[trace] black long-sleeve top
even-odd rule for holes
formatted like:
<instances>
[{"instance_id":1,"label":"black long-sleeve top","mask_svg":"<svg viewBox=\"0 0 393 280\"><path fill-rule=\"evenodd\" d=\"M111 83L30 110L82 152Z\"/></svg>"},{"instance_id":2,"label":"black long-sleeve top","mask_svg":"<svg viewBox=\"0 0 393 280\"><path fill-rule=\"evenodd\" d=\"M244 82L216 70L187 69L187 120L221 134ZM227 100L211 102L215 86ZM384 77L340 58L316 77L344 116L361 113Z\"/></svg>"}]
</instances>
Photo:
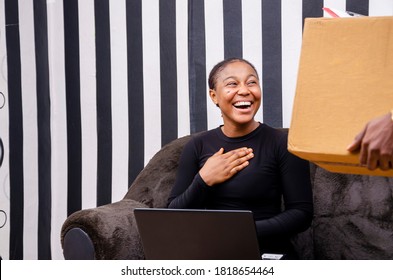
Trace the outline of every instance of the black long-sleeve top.
<instances>
[{"instance_id":1,"label":"black long-sleeve top","mask_svg":"<svg viewBox=\"0 0 393 280\"><path fill-rule=\"evenodd\" d=\"M169 197L169 208L202 209L231 209L252 210L254 217L261 251L278 252L286 252L290 246L289 238L293 235L303 231L310 226L313 214L312 195L308 162L296 157L287 151L287 134L261 123L258 128L247 135L235 138L226 137L220 128L207 131L194 137L186 144L181 157L176 181ZM208 186L199 175L199 171L208 159L222 147L227 151L243 147L252 148L254 155L247 167L225 182L214 186ZM284 204L284 211L282 205L282 200Z\"/></svg>"}]
</instances>

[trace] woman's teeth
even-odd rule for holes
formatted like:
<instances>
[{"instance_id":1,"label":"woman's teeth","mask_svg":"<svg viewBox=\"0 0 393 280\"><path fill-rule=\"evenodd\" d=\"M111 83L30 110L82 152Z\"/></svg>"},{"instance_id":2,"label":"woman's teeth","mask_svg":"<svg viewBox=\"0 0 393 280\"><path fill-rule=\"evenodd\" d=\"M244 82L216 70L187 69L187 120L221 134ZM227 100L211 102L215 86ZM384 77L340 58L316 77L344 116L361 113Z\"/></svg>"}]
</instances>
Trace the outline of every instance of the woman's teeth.
<instances>
[{"instance_id":1,"label":"woman's teeth","mask_svg":"<svg viewBox=\"0 0 393 280\"><path fill-rule=\"evenodd\" d=\"M250 106L251 106L251 102L249 101L242 101L234 103L234 105L233 106L237 108L246 108Z\"/></svg>"}]
</instances>

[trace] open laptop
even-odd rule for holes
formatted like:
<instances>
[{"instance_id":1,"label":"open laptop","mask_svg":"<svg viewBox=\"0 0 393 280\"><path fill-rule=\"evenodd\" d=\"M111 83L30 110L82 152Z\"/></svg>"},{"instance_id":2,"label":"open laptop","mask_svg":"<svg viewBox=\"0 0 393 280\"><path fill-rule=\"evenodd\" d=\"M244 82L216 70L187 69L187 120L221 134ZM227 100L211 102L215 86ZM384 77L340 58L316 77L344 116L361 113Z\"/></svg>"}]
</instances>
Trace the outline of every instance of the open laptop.
<instances>
[{"instance_id":1,"label":"open laptop","mask_svg":"<svg viewBox=\"0 0 393 280\"><path fill-rule=\"evenodd\" d=\"M261 259L253 216L251 211L239 210L200 210L178 209L148 208L136 208L134 212L146 259L163 260L171 260L175 259L180 260L226 260L233 259L237 260L254 259Z\"/></svg>"}]
</instances>

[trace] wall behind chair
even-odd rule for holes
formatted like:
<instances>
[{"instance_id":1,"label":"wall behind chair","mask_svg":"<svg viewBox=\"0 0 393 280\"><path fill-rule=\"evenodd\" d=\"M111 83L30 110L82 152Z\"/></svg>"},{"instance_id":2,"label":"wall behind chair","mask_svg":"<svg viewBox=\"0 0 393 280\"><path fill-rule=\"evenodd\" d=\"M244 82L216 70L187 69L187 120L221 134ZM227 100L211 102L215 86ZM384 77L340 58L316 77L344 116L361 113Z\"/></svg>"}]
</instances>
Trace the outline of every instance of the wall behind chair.
<instances>
[{"instance_id":1,"label":"wall behind chair","mask_svg":"<svg viewBox=\"0 0 393 280\"><path fill-rule=\"evenodd\" d=\"M243 57L254 63L261 76L263 88L263 103L257 119L275 127L288 127L290 122L304 17L323 17L322 6L369 15L393 15L393 3L389 0L196 0L6 0L0 0L0 97L0 131L5 151L3 164L0 170L0 255L5 259L63 259L60 243L60 229L67 216L77 210L94 207L119 200L124 196L130 184L148 161L163 145L176 138L191 133L216 127L221 123L220 113L207 97L207 74L215 63L227 57Z\"/></svg>"}]
</instances>

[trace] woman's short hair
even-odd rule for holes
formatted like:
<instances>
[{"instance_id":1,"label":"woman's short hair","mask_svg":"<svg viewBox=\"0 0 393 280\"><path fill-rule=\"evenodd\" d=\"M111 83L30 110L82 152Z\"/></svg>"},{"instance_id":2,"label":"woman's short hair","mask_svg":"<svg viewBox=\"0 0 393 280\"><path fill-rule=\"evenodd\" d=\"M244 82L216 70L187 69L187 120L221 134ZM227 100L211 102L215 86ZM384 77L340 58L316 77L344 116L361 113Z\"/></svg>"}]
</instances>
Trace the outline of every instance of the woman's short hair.
<instances>
[{"instance_id":1,"label":"woman's short hair","mask_svg":"<svg viewBox=\"0 0 393 280\"><path fill-rule=\"evenodd\" d=\"M253 68L253 69L259 79L258 73L254 65L248 61L242 58L232 57L233 58L228 58L218 63L214 66L210 72L208 80L209 89L215 89L217 78L217 77L222 70L229 64L233 63L234 62L242 62L246 63Z\"/></svg>"}]
</instances>

